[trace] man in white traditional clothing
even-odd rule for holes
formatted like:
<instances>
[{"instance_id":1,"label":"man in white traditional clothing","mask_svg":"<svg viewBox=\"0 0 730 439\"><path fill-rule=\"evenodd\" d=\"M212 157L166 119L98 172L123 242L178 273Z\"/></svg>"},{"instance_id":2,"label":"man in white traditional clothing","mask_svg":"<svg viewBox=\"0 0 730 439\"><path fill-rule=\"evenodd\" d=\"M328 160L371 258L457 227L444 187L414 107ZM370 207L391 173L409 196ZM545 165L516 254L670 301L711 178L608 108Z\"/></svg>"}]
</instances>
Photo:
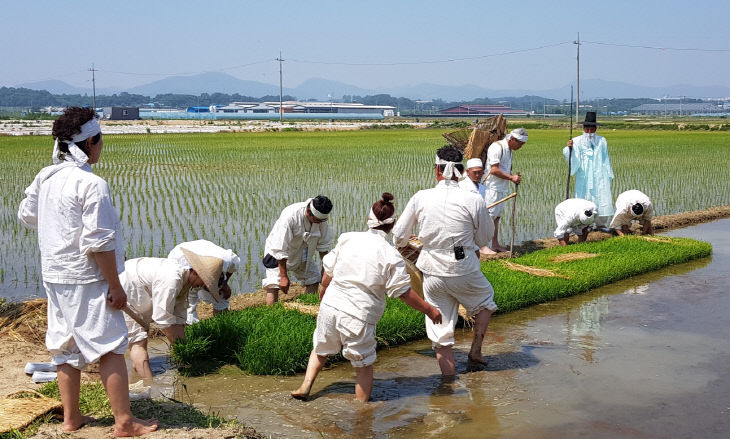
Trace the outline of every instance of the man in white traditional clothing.
<instances>
[{"instance_id":1,"label":"man in white traditional clothing","mask_svg":"<svg viewBox=\"0 0 730 439\"><path fill-rule=\"evenodd\" d=\"M469 316L475 316L474 336L468 356L470 363L485 364L482 354L482 342L492 314L497 308L492 287L481 271L479 257L472 249L488 246L494 232L494 222L490 219L484 200L477 194L460 188L458 182L463 169L461 152L451 146L445 146L437 152L434 172L437 183L436 187L419 191L410 199L393 231L395 245L399 248L406 246L414 228L418 225L418 238L423 246L415 266L423 273L423 288L425 300L441 312L443 320L440 324L426 319L427 334L433 345L442 374L448 377L455 375L455 362L452 347L454 343L454 330L457 320L459 304L463 305Z\"/></svg>"},{"instance_id":2,"label":"man in white traditional clothing","mask_svg":"<svg viewBox=\"0 0 730 439\"><path fill-rule=\"evenodd\" d=\"M226 288L228 277L223 270L223 258L201 254L184 247L180 249L185 259L184 265L170 258L138 258L125 261L125 270L119 277L128 296L128 303L140 316L144 322L139 322L129 316L124 316L129 333L130 357L134 371L143 379L151 379L152 375L147 348L148 330L149 324L153 322L161 329L171 344L183 337L187 317L188 295L192 289L204 288L212 299L216 301L221 299L220 292Z\"/></svg>"},{"instance_id":3,"label":"man in white traditional clothing","mask_svg":"<svg viewBox=\"0 0 730 439\"><path fill-rule=\"evenodd\" d=\"M578 242L585 242L592 225L595 221L597 212L597 207L592 201L576 198L572 198L563 201L556 206L555 211L555 218L557 225L554 235L562 246L568 245L569 241L569 235L572 233L578 235Z\"/></svg>"},{"instance_id":4,"label":"man in white traditional clothing","mask_svg":"<svg viewBox=\"0 0 730 439\"><path fill-rule=\"evenodd\" d=\"M509 195L511 182L518 186L521 182L521 174L511 174L513 156L513 152L520 149L528 140L527 131L523 128L518 128L513 130L503 139L493 143L487 149L487 164L489 171L485 184L486 188L485 201L488 206ZM501 203L489 209L489 214L493 221L494 231L491 247L495 252L504 252L508 250L499 244L498 233L499 223L505 203Z\"/></svg>"},{"instance_id":5,"label":"man in white traditional clothing","mask_svg":"<svg viewBox=\"0 0 730 439\"><path fill-rule=\"evenodd\" d=\"M466 177L459 182L459 186L464 189L478 194L483 198L486 196L486 187L481 183L484 172L484 166L480 158L472 158L467 161L465 169L466 169Z\"/></svg>"},{"instance_id":6,"label":"man in white traditional clothing","mask_svg":"<svg viewBox=\"0 0 730 439\"><path fill-rule=\"evenodd\" d=\"M304 284L307 293L316 293L322 272L316 261L316 252L323 258L332 247L334 240L334 233L328 226L327 221L332 209L332 203L324 194L286 207L274 225L265 243L263 263L266 269L266 277L262 282L262 287L266 289L266 304L271 305L278 301L278 292L288 293L291 275Z\"/></svg>"},{"instance_id":7,"label":"man in white traditional clothing","mask_svg":"<svg viewBox=\"0 0 730 439\"><path fill-rule=\"evenodd\" d=\"M313 383L326 362L328 356L342 352L343 356L350 361L356 372L355 397L363 403L369 400L373 385L373 364L376 360L376 326L384 312L387 297L398 298L415 309L424 313L432 322L441 323L441 315L437 309L423 301L410 286L410 280L403 257L385 239L395 223L395 210L392 203L393 194L383 192L382 199L373 204L368 216L368 231L345 233L340 236L336 247L323 258L324 276L320 293L321 303L317 319L317 324L313 339L313 345L303 383L300 388L291 393L292 397L304 400L308 399Z\"/></svg>"},{"instance_id":8,"label":"man in white traditional clothing","mask_svg":"<svg viewBox=\"0 0 730 439\"><path fill-rule=\"evenodd\" d=\"M607 232L610 220L614 212L611 185L614 176L608 152L606 139L596 134L598 124L596 120L596 112L587 112L583 126L583 134L568 141L568 146L563 148L563 154L566 160L570 160L571 175L576 175L574 198L580 198L594 202L598 209L598 215L595 221L596 226Z\"/></svg>"},{"instance_id":9,"label":"man in white traditional clothing","mask_svg":"<svg viewBox=\"0 0 730 439\"><path fill-rule=\"evenodd\" d=\"M215 297L208 291L204 288L191 288L188 297L188 303L186 324L191 325L200 321L197 311L197 306L200 301L210 303L213 307L213 314L215 315L228 309L231 290L228 281L233 274L241 269L241 262L239 257L230 249L225 249L207 240L197 240L182 243L173 248L168 255L168 259L171 259L188 268L192 268L192 266L185 256L182 250L184 248L198 255L218 257L223 260L223 272L226 276L226 282L220 291L219 298Z\"/></svg>"},{"instance_id":10,"label":"man in white traditional clothing","mask_svg":"<svg viewBox=\"0 0 730 439\"><path fill-rule=\"evenodd\" d=\"M652 220L653 216L653 205L650 198L645 194L638 190L629 190L620 194L616 199L615 214L609 227L614 230L618 236L630 233L630 226L633 221L638 221L642 227L642 234L653 234Z\"/></svg>"},{"instance_id":11,"label":"man in white traditional clothing","mask_svg":"<svg viewBox=\"0 0 730 439\"><path fill-rule=\"evenodd\" d=\"M79 403L81 371L89 364L99 361L101 380L108 395L114 417L114 436L138 436L157 430L157 420L143 421L132 416L130 408L127 371L124 356L128 343L127 332L122 311L128 300L117 274L124 269L124 243L119 218L113 205L107 182L93 173L90 165L99 162L103 146L100 126L92 108L69 107L53 124L52 132L55 142L52 155L53 165L43 168L25 191L26 197L20 204L18 218L24 226L37 230L41 258L43 283L48 299L46 344L58 373L58 384L63 407L63 432L75 431L95 419L81 414Z\"/></svg>"}]
</instances>

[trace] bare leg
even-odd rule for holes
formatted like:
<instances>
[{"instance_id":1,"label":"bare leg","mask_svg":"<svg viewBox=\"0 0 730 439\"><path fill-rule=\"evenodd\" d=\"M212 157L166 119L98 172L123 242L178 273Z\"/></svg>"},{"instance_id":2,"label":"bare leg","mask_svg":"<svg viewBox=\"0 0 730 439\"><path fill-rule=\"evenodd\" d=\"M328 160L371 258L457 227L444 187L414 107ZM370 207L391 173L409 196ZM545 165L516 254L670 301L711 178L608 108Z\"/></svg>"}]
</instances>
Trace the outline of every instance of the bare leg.
<instances>
[{"instance_id":1,"label":"bare leg","mask_svg":"<svg viewBox=\"0 0 730 439\"><path fill-rule=\"evenodd\" d=\"M480 254L491 255L497 254L497 253L487 246L484 246L477 251L477 256L479 257Z\"/></svg>"},{"instance_id":2,"label":"bare leg","mask_svg":"<svg viewBox=\"0 0 730 439\"><path fill-rule=\"evenodd\" d=\"M357 401L366 402L370 399L373 385L373 365L355 368L356 372L356 379L355 394Z\"/></svg>"},{"instance_id":3,"label":"bare leg","mask_svg":"<svg viewBox=\"0 0 730 439\"><path fill-rule=\"evenodd\" d=\"M100 358L100 376L109 398L115 420L114 433L115 437L121 437L140 436L153 431L157 430L157 419L141 420L132 416L130 406L127 370L123 354L108 353Z\"/></svg>"},{"instance_id":4,"label":"bare leg","mask_svg":"<svg viewBox=\"0 0 730 439\"><path fill-rule=\"evenodd\" d=\"M62 427L62 431L69 432L77 430L85 424L94 420L92 417L81 415L79 406L80 384L80 370L77 369L67 364L57 365L58 382L63 408L64 419Z\"/></svg>"},{"instance_id":5,"label":"bare leg","mask_svg":"<svg viewBox=\"0 0 730 439\"><path fill-rule=\"evenodd\" d=\"M567 232L562 238L558 240L561 246L567 246L569 242L569 235Z\"/></svg>"},{"instance_id":6,"label":"bare leg","mask_svg":"<svg viewBox=\"0 0 730 439\"><path fill-rule=\"evenodd\" d=\"M486 364L482 355L482 346L485 334L493 312L488 309L483 309L475 316L474 335L470 351L468 357L469 361L482 364Z\"/></svg>"},{"instance_id":7,"label":"bare leg","mask_svg":"<svg viewBox=\"0 0 730 439\"><path fill-rule=\"evenodd\" d=\"M307 285L305 288L305 293L308 294L316 294L318 293L319 283L314 283L316 284Z\"/></svg>"},{"instance_id":8,"label":"bare leg","mask_svg":"<svg viewBox=\"0 0 730 439\"><path fill-rule=\"evenodd\" d=\"M623 225L622 224L621 229L622 234L631 234L629 225Z\"/></svg>"},{"instance_id":9,"label":"bare leg","mask_svg":"<svg viewBox=\"0 0 730 439\"><path fill-rule=\"evenodd\" d=\"M267 288L266 293L266 303L267 307L272 305L278 301L278 297L279 289L277 288Z\"/></svg>"},{"instance_id":10,"label":"bare leg","mask_svg":"<svg viewBox=\"0 0 730 439\"><path fill-rule=\"evenodd\" d=\"M291 392L291 396L297 399L303 400L307 400L315 379L326 363L327 356L318 356L313 349L310 356L302 385L295 391Z\"/></svg>"},{"instance_id":11,"label":"bare leg","mask_svg":"<svg viewBox=\"0 0 730 439\"><path fill-rule=\"evenodd\" d=\"M652 224L650 220L645 220L647 221L642 221L640 222L642 226L642 233L645 235L653 235L653 229Z\"/></svg>"},{"instance_id":12,"label":"bare leg","mask_svg":"<svg viewBox=\"0 0 730 439\"><path fill-rule=\"evenodd\" d=\"M495 218L494 219L494 234L492 242L492 249L497 252L504 252L508 250L499 244L498 234L498 230L499 222L501 217L497 217Z\"/></svg>"},{"instance_id":13,"label":"bare leg","mask_svg":"<svg viewBox=\"0 0 730 439\"><path fill-rule=\"evenodd\" d=\"M435 349L436 353L437 360L443 376L455 376L455 361L452 346L443 346Z\"/></svg>"},{"instance_id":14,"label":"bare leg","mask_svg":"<svg viewBox=\"0 0 730 439\"><path fill-rule=\"evenodd\" d=\"M147 341L145 338L144 340L130 344L130 350L129 354L134 372L140 376L143 380L152 379L152 376L147 349Z\"/></svg>"},{"instance_id":15,"label":"bare leg","mask_svg":"<svg viewBox=\"0 0 730 439\"><path fill-rule=\"evenodd\" d=\"M585 242L587 239L589 232L589 228L587 227L585 228L584 228L578 238L578 242Z\"/></svg>"}]
</instances>

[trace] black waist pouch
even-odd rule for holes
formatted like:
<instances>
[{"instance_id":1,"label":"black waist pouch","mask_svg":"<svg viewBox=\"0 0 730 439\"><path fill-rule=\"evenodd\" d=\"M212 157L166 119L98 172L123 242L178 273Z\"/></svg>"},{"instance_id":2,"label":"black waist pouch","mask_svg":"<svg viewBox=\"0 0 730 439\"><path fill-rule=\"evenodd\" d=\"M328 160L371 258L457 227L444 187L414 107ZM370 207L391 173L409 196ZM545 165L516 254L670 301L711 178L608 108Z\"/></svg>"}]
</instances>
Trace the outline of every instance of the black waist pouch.
<instances>
[{"instance_id":1,"label":"black waist pouch","mask_svg":"<svg viewBox=\"0 0 730 439\"><path fill-rule=\"evenodd\" d=\"M273 257L272 255L268 254L266 254L263 259L262 261L264 266L265 267L269 269L273 269L278 267L278 260Z\"/></svg>"}]
</instances>

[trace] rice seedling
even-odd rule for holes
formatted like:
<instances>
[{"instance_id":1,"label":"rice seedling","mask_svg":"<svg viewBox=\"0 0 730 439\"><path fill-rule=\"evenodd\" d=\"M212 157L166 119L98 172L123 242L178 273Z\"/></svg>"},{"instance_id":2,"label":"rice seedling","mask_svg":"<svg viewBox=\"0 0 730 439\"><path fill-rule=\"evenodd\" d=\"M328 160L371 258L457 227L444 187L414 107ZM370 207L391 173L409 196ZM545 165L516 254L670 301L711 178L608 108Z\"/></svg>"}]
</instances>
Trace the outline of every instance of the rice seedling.
<instances>
[{"instance_id":1,"label":"rice seedling","mask_svg":"<svg viewBox=\"0 0 730 439\"><path fill-rule=\"evenodd\" d=\"M542 250L515 259L513 264L528 269L516 270L499 260L482 262L482 271L492 284L495 292L495 300L501 313L576 294L632 276L667 266L710 255L713 247L707 243L681 238L653 241L634 236L625 237ZM173 344L171 353L183 374L196 375L213 372L222 364L236 364L243 370L256 374L291 374L305 370L312 345L312 337L316 324L315 316L277 305L270 307L260 307L226 313L186 328L186 338ZM424 316L397 299L387 299L385 313L377 325L376 334L379 348L400 344L426 336ZM560 260L561 255L574 254L578 251L598 255L591 258ZM301 303L312 305L318 302L316 295L304 295L299 298ZM547 277L542 274L547 271L558 275ZM328 361L339 361L342 357L336 356Z\"/></svg>"},{"instance_id":2,"label":"rice seedling","mask_svg":"<svg viewBox=\"0 0 730 439\"><path fill-rule=\"evenodd\" d=\"M264 242L275 220L286 205L323 193L333 199L334 209L330 220L337 233L364 229L368 209L384 190L396 195L396 209L402 210L410 196L420 189L434 186L432 163L435 150L444 143L440 134L447 129L400 129L339 132L309 132L105 135L105 151L94 171L107 180L123 224L127 258L146 256L165 256L179 241L207 239L234 250L246 264L245 270L230 280L236 294L258 290L264 269L261 262ZM613 187L614 195L631 188L640 189L652 198L657 214L677 213L730 203L730 133L714 131L605 131L616 177ZM16 218L18 205L37 170L50 163L51 138L38 136L0 137L5 159L0 162L0 182L5 190L0 193L0 296L16 298L43 296L36 234L21 227ZM568 133L559 130L530 129L530 142L515 155L514 168L524 176L517 203L515 242L551 236L554 225L553 208L564 197L567 166L560 152ZM510 209L506 209L499 236L509 239ZM691 150L694 161L692 172L686 172L686 153Z\"/></svg>"}]
</instances>

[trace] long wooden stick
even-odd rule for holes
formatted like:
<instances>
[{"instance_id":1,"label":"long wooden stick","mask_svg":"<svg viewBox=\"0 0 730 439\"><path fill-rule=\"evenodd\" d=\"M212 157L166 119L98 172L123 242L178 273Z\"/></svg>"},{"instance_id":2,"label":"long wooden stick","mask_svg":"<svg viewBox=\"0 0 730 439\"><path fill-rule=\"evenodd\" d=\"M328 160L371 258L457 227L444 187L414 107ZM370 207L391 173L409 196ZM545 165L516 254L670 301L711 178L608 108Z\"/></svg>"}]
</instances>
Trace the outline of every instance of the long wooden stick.
<instances>
[{"instance_id":1,"label":"long wooden stick","mask_svg":"<svg viewBox=\"0 0 730 439\"><path fill-rule=\"evenodd\" d=\"M487 206L487 209L489 209L499 204L517 196L517 192L515 192L510 195Z\"/></svg>"},{"instance_id":2,"label":"long wooden stick","mask_svg":"<svg viewBox=\"0 0 730 439\"><path fill-rule=\"evenodd\" d=\"M570 198L569 190L570 184L570 179L572 171L571 169L572 159L572 154L573 146L569 146L568 169L568 173L566 187L566 200ZM572 136L573 130L573 117L572 119L573 111L573 105L572 107L573 99L573 88L571 84L571 100L570 123L570 141L574 137Z\"/></svg>"},{"instance_id":3,"label":"long wooden stick","mask_svg":"<svg viewBox=\"0 0 730 439\"><path fill-rule=\"evenodd\" d=\"M135 309L130 307L130 306L125 304L125 307L121 310L144 328L146 332L149 332L149 325Z\"/></svg>"},{"instance_id":4,"label":"long wooden stick","mask_svg":"<svg viewBox=\"0 0 730 439\"><path fill-rule=\"evenodd\" d=\"M515 223L516 203L516 199L517 191L520 185L515 185L515 191L514 195L515 195L513 202L511 218L511 227L512 231L511 235L510 252L510 258L514 256L513 252L515 232ZM520 174L518 171L517 175L519 176Z\"/></svg>"}]
</instances>

